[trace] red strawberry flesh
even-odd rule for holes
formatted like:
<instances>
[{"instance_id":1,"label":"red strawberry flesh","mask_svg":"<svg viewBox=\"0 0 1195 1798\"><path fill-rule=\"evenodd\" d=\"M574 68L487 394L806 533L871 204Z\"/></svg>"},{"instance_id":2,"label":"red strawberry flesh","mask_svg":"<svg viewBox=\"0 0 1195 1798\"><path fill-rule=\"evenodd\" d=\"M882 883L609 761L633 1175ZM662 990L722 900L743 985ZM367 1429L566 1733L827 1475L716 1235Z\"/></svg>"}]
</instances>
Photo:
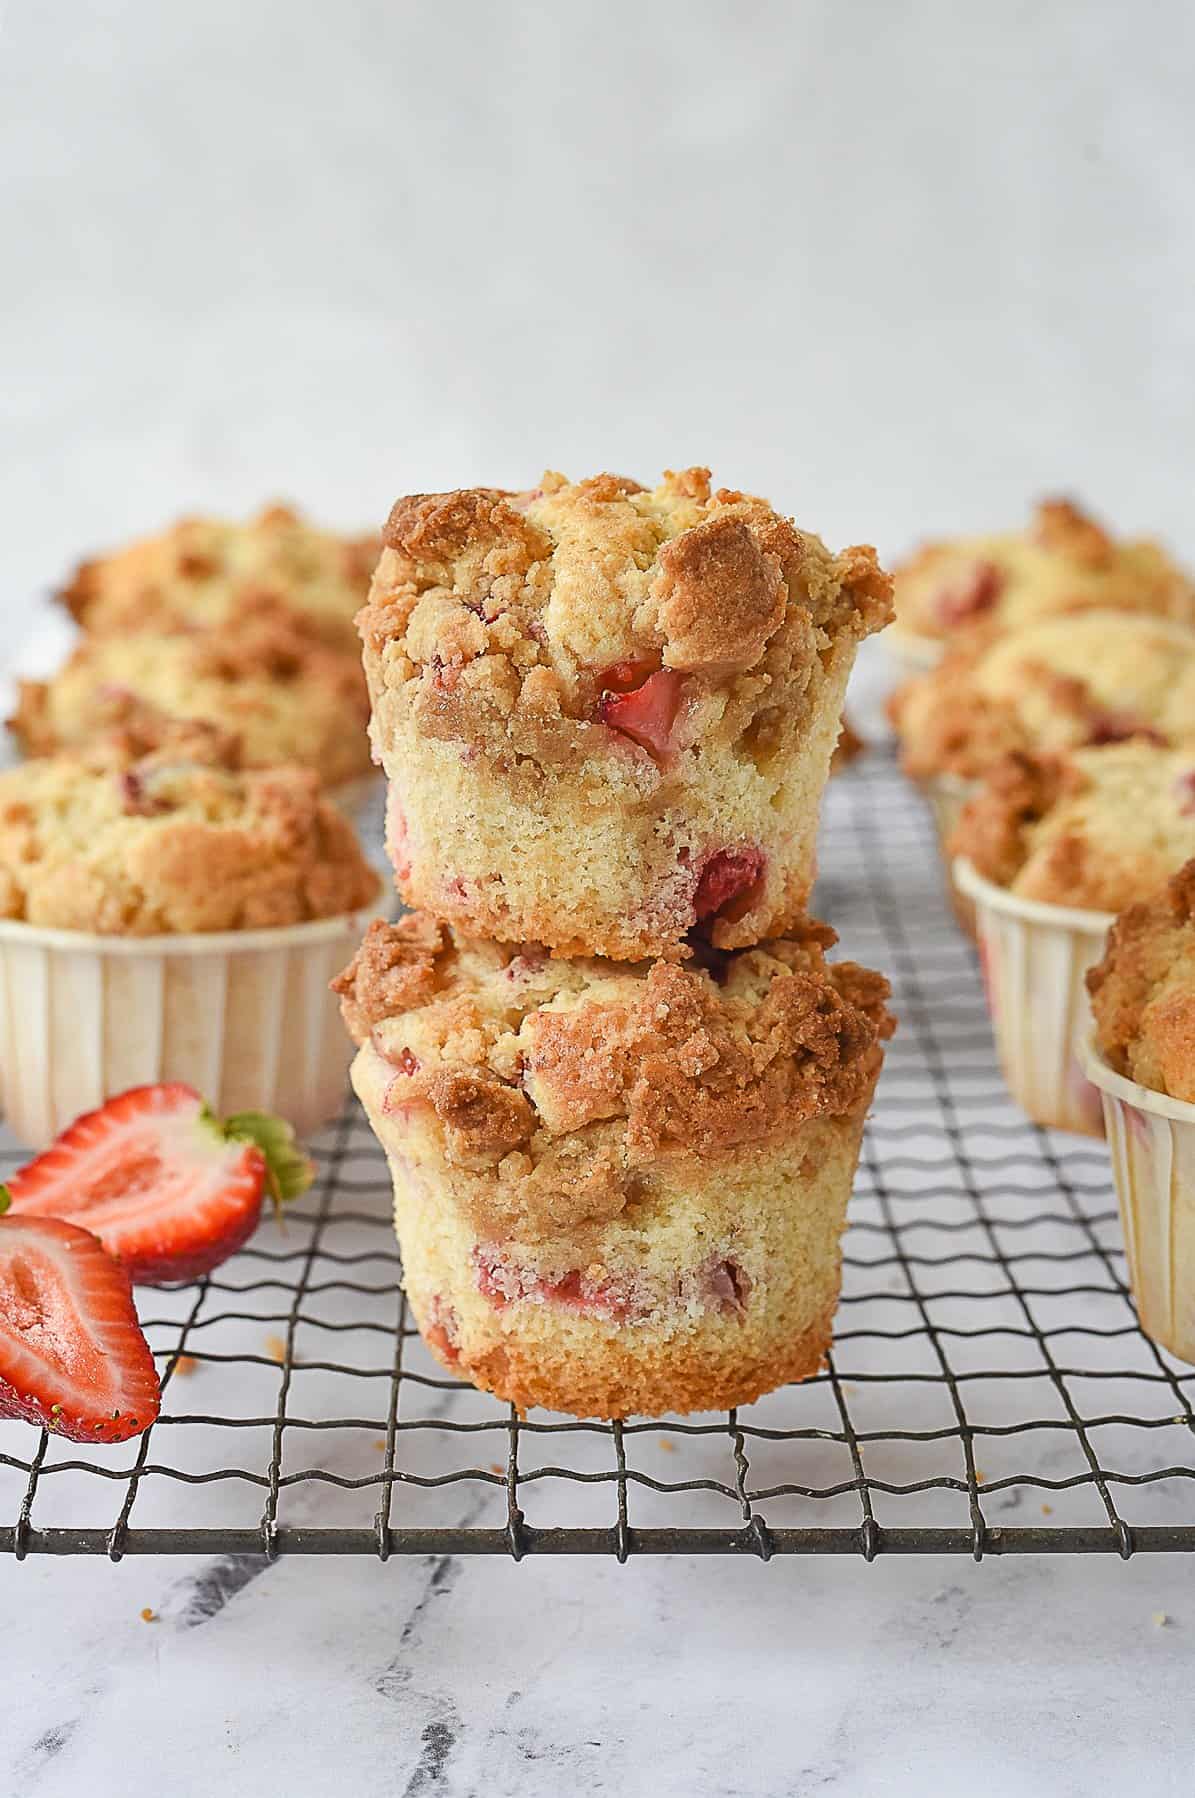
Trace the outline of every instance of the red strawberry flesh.
<instances>
[{"instance_id":1,"label":"red strawberry flesh","mask_svg":"<svg viewBox=\"0 0 1195 1798\"><path fill-rule=\"evenodd\" d=\"M9 1180L13 1214L61 1217L95 1233L138 1283L184 1282L210 1271L246 1242L259 1220L266 1177L266 1160L256 1144L226 1140L206 1115L201 1096L188 1086L173 1083L132 1089L75 1121L50 1147Z\"/></svg>"},{"instance_id":2,"label":"red strawberry flesh","mask_svg":"<svg viewBox=\"0 0 1195 1798\"><path fill-rule=\"evenodd\" d=\"M137 1320L128 1273L106 1253L94 1235L60 1219L10 1215L0 1219L0 1417L20 1417L76 1441L118 1443L144 1431L158 1416L161 1395L153 1358Z\"/></svg>"},{"instance_id":3,"label":"red strawberry flesh","mask_svg":"<svg viewBox=\"0 0 1195 1798\"><path fill-rule=\"evenodd\" d=\"M642 671L642 664L624 662L607 669L601 678L602 692L599 708L601 722L625 735L659 759L665 759L676 751L675 726L683 695L683 676L672 669L659 669L632 684Z\"/></svg>"},{"instance_id":4,"label":"red strawberry flesh","mask_svg":"<svg viewBox=\"0 0 1195 1798\"><path fill-rule=\"evenodd\" d=\"M763 875L764 857L761 849L749 847L741 850L720 850L708 859L702 869L694 899L694 913L697 920L703 920L723 911L733 901L749 894Z\"/></svg>"}]
</instances>

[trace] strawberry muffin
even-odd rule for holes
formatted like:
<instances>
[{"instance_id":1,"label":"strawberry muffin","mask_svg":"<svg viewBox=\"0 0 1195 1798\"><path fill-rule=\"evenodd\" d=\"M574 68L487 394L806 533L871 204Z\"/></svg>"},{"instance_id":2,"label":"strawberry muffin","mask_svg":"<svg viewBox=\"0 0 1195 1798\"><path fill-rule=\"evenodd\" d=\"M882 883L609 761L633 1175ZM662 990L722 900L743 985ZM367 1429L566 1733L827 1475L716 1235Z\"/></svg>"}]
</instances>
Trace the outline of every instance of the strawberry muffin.
<instances>
[{"instance_id":1,"label":"strawberry muffin","mask_svg":"<svg viewBox=\"0 0 1195 1798\"><path fill-rule=\"evenodd\" d=\"M823 950L834 934L818 924L749 950L633 965L549 957L543 950L464 939L423 913L374 927L337 986L356 1042L353 1082L391 1163L406 1293L426 1342L445 1367L524 1409L536 1405L602 1418L726 1408L818 1371L829 1345L840 1280L840 1238L864 1121L891 1026L885 980L852 964L826 965Z\"/></svg>"},{"instance_id":2,"label":"strawberry muffin","mask_svg":"<svg viewBox=\"0 0 1195 1798\"><path fill-rule=\"evenodd\" d=\"M212 628L161 634L152 631L86 638L51 681L22 681L17 712L9 724L26 754L36 756L84 744L117 727L154 734L166 720L203 720L237 736L247 766L299 763L318 772L329 786L367 776L371 767L367 730L368 702L357 666L346 655L329 649L295 620L275 615L247 621L235 632Z\"/></svg>"},{"instance_id":3,"label":"strawberry muffin","mask_svg":"<svg viewBox=\"0 0 1195 1798\"><path fill-rule=\"evenodd\" d=\"M380 546L375 536L347 537L313 527L287 506L275 504L243 524L210 518L186 518L168 530L81 564L59 597L88 634L122 634L194 625L227 627L266 613L296 612L326 641L351 654L357 651L354 617L363 602Z\"/></svg>"},{"instance_id":4,"label":"strawberry muffin","mask_svg":"<svg viewBox=\"0 0 1195 1798\"><path fill-rule=\"evenodd\" d=\"M286 926L357 910L377 898L380 886L348 822L321 794L318 777L297 765L245 771L239 766L236 742L208 726L166 727L154 746L130 734L33 760L0 774L0 917L68 931L139 936Z\"/></svg>"},{"instance_id":5,"label":"strawberry muffin","mask_svg":"<svg viewBox=\"0 0 1195 1798\"><path fill-rule=\"evenodd\" d=\"M1076 616L1052 616L1009 634L987 627L974 630L932 672L911 679L894 695L890 710L900 740L904 771L920 781L944 776L976 778L1009 751L1067 750L1137 738L1162 746L1195 740L1195 630L1182 624L1123 611L1092 610Z\"/></svg>"},{"instance_id":6,"label":"strawberry muffin","mask_svg":"<svg viewBox=\"0 0 1195 1798\"><path fill-rule=\"evenodd\" d=\"M1195 861L1186 862L1160 890L1125 909L1112 926L1103 958L1087 975L1099 1050L1111 1069L1144 1087L1195 1105Z\"/></svg>"},{"instance_id":7,"label":"strawberry muffin","mask_svg":"<svg viewBox=\"0 0 1195 1798\"><path fill-rule=\"evenodd\" d=\"M1044 618L1096 608L1125 610L1172 618L1195 625L1195 583L1157 544L1140 540L1119 542L1071 502L1063 499L1041 502L1024 531L934 542L925 546L894 572L896 621L892 639L898 648L907 642L939 650L962 629L982 621L1003 631L1023 628Z\"/></svg>"},{"instance_id":8,"label":"strawberry muffin","mask_svg":"<svg viewBox=\"0 0 1195 1798\"><path fill-rule=\"evenodd\" d=\"M155 746L128 735L31 761L0 775L0 1082L7 1123L19 1141L39 1148L79 1116L132 1087L179 1080L201 1092L224 1114L261 1109L282 1114L301 1132L317 1127L340 1110L350 1054L328 984L360 935L380 887L346 818L322 796L317 775L300 767L241 770L233 741L209 726L165 727Z\"/></svg>"},{"instance_id":9,"label":"strawberry muffin","mask_svg":"<svg viewBox=\"0 0 1195 1798\"><path fill-rule=\"evenodd\" d=\"M476 936L543 943L555 951L635 959L672 950L693 930L723 949L786 931L801 915L813 880L817 809L839 731L843 693L859 640L888 621L890 584L868 547L833 554L757 497L711 488L707 470L689 469L650 491L613 474L574 483L551 473L530 493L473 490L405 498L394 505L361 627L371 698L374 748L390 779L388 844L402 897Z\"/></svg>"},{"instance_id":10,"label":"strawberry muffin","mask_svg":"<svg viewBox=\"0 0 1195 1798\"><path fill-rule=\"evenodd\" d=\"M1012 1093L1037 1122L1096 1134L1102 1129L1101 1100L1084 1075L1077 1052L1091 1025L1085 973L1100 958L1113 913L1145 896L1195 854L1195 746L1165 751L1139 739L1059 756L1014 755L995 766L963 811L954 836L956 883L975 907L977 932L992 1017L1006 1080Z\"/></svg>"},{"instance_id":11,"label":"strawberry muffin","mask_svg":"<svg viewBox=\"0 0 1195 1798\"><path fill-rule=\"evenodd\" d=\"M1013 754L996 764L962 811L952 845L986 879L1023 898L1073 908L1115 913L1146 895L1195 854L1195 743L1186 749L1164 750L1140 739L1056 756Z\"/></svg>"}]
</instances>

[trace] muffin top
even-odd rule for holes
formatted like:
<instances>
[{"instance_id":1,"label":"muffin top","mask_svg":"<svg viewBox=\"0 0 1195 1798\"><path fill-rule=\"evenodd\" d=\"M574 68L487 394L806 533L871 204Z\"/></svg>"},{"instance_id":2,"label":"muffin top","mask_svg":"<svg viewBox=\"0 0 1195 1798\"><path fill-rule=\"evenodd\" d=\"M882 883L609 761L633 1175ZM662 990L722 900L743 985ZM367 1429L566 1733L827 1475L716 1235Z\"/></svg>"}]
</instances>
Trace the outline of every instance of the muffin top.
<instances>
[{"instance_id":1,"label":"muffin top","mask_svg":"<svg viewBox=\"0 0 1195 1798\"><path fill-rule=\"evenodd\" d=\"M963 810L952 841L953 851L968 858L981 874L1025 898L1105 912L1118 912L1158 885L1195 854L1195 743L1183 750L1163 750L1139 740L1055 756L1014 753L995 765Z\"/></svg>"},{"instance_id":2,"label":"muffin top","mask_svg":"<svg viewBox=\"0 0 1195 1798\"><path fill-rule=\"evenodd\" d=\"M412 913L392 925L372 925L354 961L335 984L350 1031L359 1043L369 1042L392 1071L387 1107L425 1106L439 1122L446 1159L465 1169L491 1169L521 1188L519 1205L534 1212L538 1190L556 1227L586 1214L607 1184L617 1211L626 1200L625 1170L677 1148L702 1153L763 1139L815 1117L855 1114L867 1105L879 1064L879 1041L892 1032L885 979L847 962L828 967L823 954L835 933L813 923L799 936L728 954L711 953L707 966L552 959L538 949L461 939L428 914ZM573 1176L561 1179L562 1154Z\"/></svg>"},{"instance_id":3,"label":"muffin top","mask_svg":"<svg viewBox=\"0 0 1195 1798\"><path fill-rule=\"evenodd\" d=\"M115 735L80 750L37 759L0 774L0 916L68 930L140 936L287 925L352 911L372 902L380 888L349 823L323 795L313 772L292 765L254 772L238 769L236 742L208 725L165 727L153 748L145 737Z\"/></svg>"},{"instance_id":4,"label":"muffin top","mask_svg":"<svg viewBox=\"0 0 1195 1798\"><path fill-rule=\"evenodd\" d=\"M374 702L383 689L402 689L423 734L472 740L500 755L512 748L543 763L599 752L615 730L659 760L712 727L738 734L753 721L761 754L791 725L794 695L809 687L816 661L842 632L860 638L888 622L891 586L869 547L852 548L836 556L761 500L729 489L711 492L709 470L696 468L666 475L654 492L610 473L576 483L549 472L534 491L469 490L399 499L390 515L368 605L359 619Z\"/></svg>"},{"instance_id":5,"label":"muffin top","mask_svg":"<svg viewBox=\"0 0 1195 1798\"><path fill-rule=\"evenodd\" d=\"M365 598L380 545L376 536L347 537L313 527L287 506L274 504L244 524L209 518L186 518L165 531L82 564L58 597L90 634L174 628L179 625L223 625L280 609L300 612L326 640L354 652L357 646L353 620Z\"/></svg>"},{"instance_id":6,"label":"muffin top","mask_svg":"<svg viewBox=\"0 0 1195 1798\"><path fill-rule=\"evenodd\" d=\"M367 730L368 704L359 666L346 655L328 648L294 620L263 616L233 632L213 628L163 634L151 632L84 638L58 674L47 682L21 682L17 713L9 723L26 754L39 755L85 743L108 730L127 726L153 732L155 720L203 719L239 737L244 764L257 767L290 761L316 769L330 785L366 773L370 764Z\"/></svg>"},{"instance_id":7,"label":"muffin top","mask_svg":"<svg viewBox=\"0 0 1195 1798\"><path fill-rule=\"evenodd\" d=\"M1159 745L1195 740L1195 630L1169 621L1120 611L1093 610L1074 617L1050 617L1015 633L999 633L989 626L974 629L931 671L904 683L889 706L901 745L903 766L915 779L950 774L973 778L1011 750L1052 751L1143 737Z\"/></svg>"},{"instance_id":8,"label":"muffin top","mask_svg":"<svg viewBox=\"0 0 1195 1798\"><path fill-rule=\"evenodd\" d=\"M1195 859L1187 862L1157 893L1128 907L1112 924L1103 960L1086 975L1100 1050L1114 1070L1148 1088L1195 1104Z\"/></svg>"},{"instance_id":9,"label":"muffin top","mask_svg":"<svg viewBox=\"0 0 1195 1798\"><path fill-rule=\"evenodd\" d=\"M1040 502L1024 531L945 540L927 544L894 572L895 601L898 626L920 636L943 639L980 620L1004 630L1022 628L1046 617L1094 608L1131 610L1195 623L1195 583L1157 544L1144 540L1117 542L1106 530L1067 499Z\"/></svg>"}]
</instances>

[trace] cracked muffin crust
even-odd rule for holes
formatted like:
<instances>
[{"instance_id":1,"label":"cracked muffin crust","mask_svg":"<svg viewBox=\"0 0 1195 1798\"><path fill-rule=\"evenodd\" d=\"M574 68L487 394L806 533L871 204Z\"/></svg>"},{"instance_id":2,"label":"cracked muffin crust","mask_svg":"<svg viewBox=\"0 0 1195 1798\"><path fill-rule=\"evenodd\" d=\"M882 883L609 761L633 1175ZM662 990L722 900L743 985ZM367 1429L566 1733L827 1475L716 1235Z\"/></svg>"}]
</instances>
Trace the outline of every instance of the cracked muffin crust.
<instances>
[{"instance_id":1,"label":"cracked muffin crust","mask_svg":"<svg viewBox=\"0 0 1195 1798\"><path fill-rule=\"evenodd\" d=\"M1130 610L1195 624L1195 581L1156 544L1145 540L1119 542L1068 499L1041 501L1024 531L944 540L925 545L894 572L897 629L922 638L945 640L981 621L1003 630L1023 628L1045 617L1096 608Z\"/></svg>"},{"instance_id":2,"label":"cracked muffin crust","mask_svg":"<svg viewBox=\"0 0 1195 1798\"><path fill-rule=\"evenodd\" d=\"M1159 891L1125 909L1111 927L1103 960L1087 974L1099 1048L1113 1069L1144 1087L1195 1104L1195 858L1185 863Z\"/></svg>"},{"instance_id":3,"label":"cracked muffin crust","mask_svg":"<svg viewBox=\"0 0 1195 1798\"><path fill-rule=\"evenodd\" d=\"M325 646L294 619L260 616L234 632L214 629L85 638L52 680L20 682L18 708L9 725L27 755L40 755L83 744L115 728L154 732L166 721L200 720L237 736L246 766L298 763L316 770L330 786L369 773L368 704L357 666L346 656Z\"/></svg>"},{"instance_id":4,"label":"cracked muffin crust","mask_svg":"<svg viewBox=\"0 0 1195 1798\"><path fill-rule=\"evenodd\" d=\"M1152 890L1195 854L1195 744L1180 750L1164 750L1140 740L1052 756L1015 753L996 764L963 810L951 844L954 852L969 859L981 875L1021 896L1060 905L1107 912L1118 912Z\"/></svg>"},{"instance_id":5,"label":"cracked muffin crust","mask_svg":"<svg viewBox=\"0 0 1195 1798\"><path fill-rule=\"evenodd\" d=\"M88 634L104 635L192 626L237 625L261 616L295 611L326 642L355 656L358 646L353 619L365 598L380 546L377 536L348 537L314 527L288 506L273 504L243 524L214 518L187 518L161 533L82 563L58 597Z\"/></svg>"},{"instance_id":6,"label":"cracked muffin crust","mask_svg":"<svg viewBox=\"0 0 1195 1798\"><path fill-rule=\"evenodd\" d=\"M253 772L239 770L235 743L210 727L181 727L162 731L154 744L133 734L35 760L0 774L0 916L43 926L101 934L146 936L288 925L355 911L377 898L380 883L366 862L351 826L324 797L314 773L294 766Z\"/></svg>"},{"instance_id":7,"label":"cracked muffin crust","mask_svg":"<svg viewBox=\"0 0 1195 1798\"><path fill-rule=\"evenodd\" d=\"M403 498L394 507L360 629L373 706L372 741L391 781L388 843L402 897L478 935L544 943L556 951L633 959L674 949L694 926L727 949L782 931L802 914L812 881L817 808L838 734L843 693L858 641L888 621L891 585L868 547L834 555L758 498L710 487L708 470L691 468L652 491L608 473L575 484L549 473L531 493L478 490Z\"/></svg>"},{"instance_id":8,"label":"cracked muffin crust","mask_svg":"<svg viewBox=\"0 0 1195 1798\"><path fill-rule=\"evenodd\" d=\"M1010 635L988 626L973 630L933 671L906 682L894 696L889 709L899 737L904 770L913 778L926 779L945 774L974 779L1010 751L1056 751L1139 738L1163 746L1195 739L1195 631L1181 624L1125 612L1093 610L1074 617L1052 617Z\"/></svg>"},{"instance_id":9,"label":"cracked muffin crust","mask_svg":"<svg viewBox=\"0 0 1195 1798\"><path fill-rule=\"evenodd\" d=\"M336 987L355 1041L354 1084L391 1164L406 1289L424 1337L445 1365L522 1407L541 1403L586 1416L719 1408L816 1371L828 1344L840 1273L839 1241L864 1117L891 1027L885 980L851 964L826 965L831 930L807 923L795 937L697 961L626 964L549 957L541 948L468 940L423 913L374 927Z\"/></svg>"}]
</instances>

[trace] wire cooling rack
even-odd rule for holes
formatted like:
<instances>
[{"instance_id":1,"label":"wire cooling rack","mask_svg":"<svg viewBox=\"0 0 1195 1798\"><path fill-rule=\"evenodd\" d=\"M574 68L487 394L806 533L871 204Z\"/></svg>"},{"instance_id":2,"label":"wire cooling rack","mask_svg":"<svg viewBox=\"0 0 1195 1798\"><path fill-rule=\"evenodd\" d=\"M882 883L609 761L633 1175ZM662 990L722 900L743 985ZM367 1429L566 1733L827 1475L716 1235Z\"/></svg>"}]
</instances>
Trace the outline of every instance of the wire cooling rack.
<instances>
[{"instance_id":1,"label":"wire cooling rack","mask_svg":"<svg viewBox=\"0 0 1195 1798\"><path fill-rule=\"evenodd\" d=\"M140 1292L141 1315L164 1377L163 1416L139 1442L87 1451L18 1423L0 1424L0 1546L16 1553L343 1553L605 1553L853 1553L1115 1552L1195 1548L1195 1448L1189 1371L1140 1334L1129 1296L1106 1154L1101 1143L1035 1129L1008 1103L996 1068L974 953L948 913L929 815L882 754L833 780L825 806L818 911L840 930L843 953L889 972L902 1025L890 1049L852 1200L834 1352L824 1375L728 1414L601 1426L537 1411L526 1418L442 1374L410 1324L399 1286L385 1164L353 1103L314 1147L322 1175L311 1196L208 1279L184 1289Z\"/></svg>"}]
</instances>

